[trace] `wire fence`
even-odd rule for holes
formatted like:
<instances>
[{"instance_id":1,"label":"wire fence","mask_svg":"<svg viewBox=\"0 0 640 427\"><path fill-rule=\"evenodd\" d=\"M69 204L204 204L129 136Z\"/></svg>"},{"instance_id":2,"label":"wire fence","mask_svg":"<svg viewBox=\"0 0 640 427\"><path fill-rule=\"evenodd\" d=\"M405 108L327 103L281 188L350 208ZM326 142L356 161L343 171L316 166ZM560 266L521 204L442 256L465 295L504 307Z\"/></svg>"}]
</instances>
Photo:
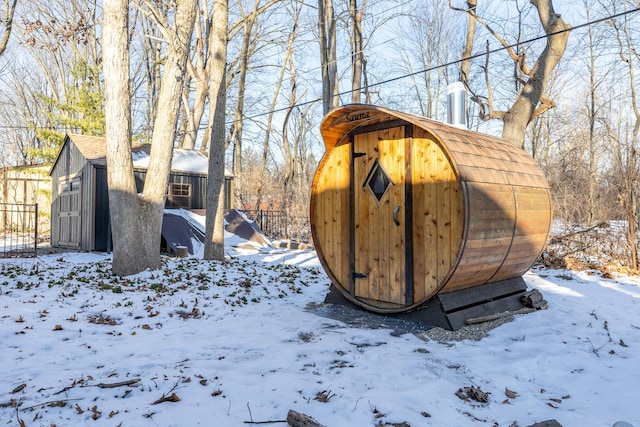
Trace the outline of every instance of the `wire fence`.
<instances>
[{"instance_id":1,"label":"wire fence","mask_svg":"<svg viewBox=\"0 0 640 427\"><path fill-rule=\"evenodd\" d=\"M249 219L254 220L265 235L271 239L291 239L304 242L310 241L311 236L310 232L309 221L307 217L298 217L290 215L285 211L263 210L244 210L245 213Z\"/></svg>"},{"instance_id":2,"label":"wire fence","mask_svg":"<svg viewBox=\"0 0 640 427\"><path fill-rule=\"evenodd\" d=\"M14 204L0 203L0 258L23 257L35 257L37 253L38 229L38 204Z\"/></svg>"}]
</instances>

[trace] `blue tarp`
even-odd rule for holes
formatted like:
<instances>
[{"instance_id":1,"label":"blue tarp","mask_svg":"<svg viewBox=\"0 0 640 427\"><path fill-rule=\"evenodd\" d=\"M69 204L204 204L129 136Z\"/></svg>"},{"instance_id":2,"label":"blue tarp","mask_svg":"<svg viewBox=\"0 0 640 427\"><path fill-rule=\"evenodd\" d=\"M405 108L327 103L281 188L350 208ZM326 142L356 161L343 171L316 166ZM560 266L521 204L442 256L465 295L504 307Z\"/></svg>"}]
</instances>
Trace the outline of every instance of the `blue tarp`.
<instances>
[{"instance_id":1,"label":"blue tarp","mask_svg":"<svg viewBox=\"0 0 640 427\"><path fill-rule=\"evenodd\" d=\"M164 214L162 226L162 236L168 244L166 245L175 252L177 246L187 246L189 254L194 255L193 241L194 239L199 242L204 244L205 237L203 233L182 216L165 212Z\"/></svg>"}]
</instances>

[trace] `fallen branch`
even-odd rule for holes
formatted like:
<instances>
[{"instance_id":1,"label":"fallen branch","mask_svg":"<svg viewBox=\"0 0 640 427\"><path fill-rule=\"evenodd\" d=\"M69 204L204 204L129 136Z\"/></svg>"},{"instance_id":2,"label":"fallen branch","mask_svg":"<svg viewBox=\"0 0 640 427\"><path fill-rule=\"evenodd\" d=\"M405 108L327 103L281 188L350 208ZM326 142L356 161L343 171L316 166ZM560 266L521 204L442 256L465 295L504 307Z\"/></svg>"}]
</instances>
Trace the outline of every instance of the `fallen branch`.
<instances>
[{"instance_id":1,"label":"fallen branch","mask_svg":"<svg viewBox=\"0 0 640 427\"><path fill-rule=\"evenodd\" d=\"M73 399L65 399L49 401L41 403L27 407L19 408L23 411L37 408L39 407L52 405L55 406L62 406L69 402L83 400L83 398L75 398Z\"/></svg>"},{"instance_id":2,"label":"fallen branch","mask_svg":"<svg viewBox=\"0 0 640 427\"><path fill-rule=\"evenodd\" d=\"M286 421L290 427L324 427L324 426L311 417L293 410L289 410Z\"/></svg>"},{"instance_id":3,"label":"fallen branch","mask_svg":"<svg viewBox=\"0 0 640 427\"><path fill-rule=\"evenodd\" d=\"M562 235L555 237L558 239L564 239L577 235L588 233L596 229L601 228L608 228L609 224L605 221L601 221L593 226L582 230L579 230Z\"/></svg>"},{"instance_id":4,"label":"fallen branch","mask_svg":"<svg viewBox=\"0 0 640 427\"><path fill-rule=\"evenodd\" d=\"M63 393L76 387L75 383L74 385L68 386L59 391L55 393L53 393L53 395L57 395Z\"/></svg>"},{"instance_id":5,"label":"fallen branch","mask_svg":"<svg viewBox=\"0 0 640 427\"><path fill-rule=\"evenodd\" d=\"M250 407L249 402L247 402L247 406L249 413L250 417L250 421L244 421L245 424L266 424L281 423L285 423L288 421L284 420L279 420L259 421L253 421L253 419Z\"/></svg>"},{"instance_id":6,"label":"fallen branch","mask_svg":"<svg viewBox=\"0 0 640 427\"><path fill-rule=\"evenodd\" d=\"M85 383L80 385L78 383L68 386L57 392L53 395L57 395L68 391L76 387L91 387L93 386L101 388L114 388L124 386L129 386L137 383L142 380L139 378L134 378L132 379L115 383L107 383L89 384Z\"/></svg>"},{"instance_id":7,"label":"fallen branch","mask_svg":"<svg viewBox=\"0 0 640 427\"><path fill-rule=\"evenodd\" d=\"M525 314L537 311L538 309L525 307L517 310L512 311L508 311L480 317L467 319L465 322L468 325L474 324L481 323L501 318L512 315L521 314Z\"/></svg>"},{"instance_id":8,"label":"fallen branch","mask_svg":"<svg viewBox=\"0 0 640 427\"><path fill-rule=\"evenodd\" d=\"M601 357L600 356L598 352L601 349L606 346L606 343L600 347L596 349L595 347L589 338L587 336L587 341L590 345L592 349L592 351L597 357Z\"/></svg>"},{"instance_id":9,"label":"fallen branch","mask_svg":"<svg viewBox=\"0 0 640 427\"><path fill-rule=\"evenodd\" d=\"M129 386L137 383L141 381L141 378L134 378L132 379L115 383L103 383L95 384L96 387L103 388L114 388L124 386Z\"/></svg>"}]
</instances>

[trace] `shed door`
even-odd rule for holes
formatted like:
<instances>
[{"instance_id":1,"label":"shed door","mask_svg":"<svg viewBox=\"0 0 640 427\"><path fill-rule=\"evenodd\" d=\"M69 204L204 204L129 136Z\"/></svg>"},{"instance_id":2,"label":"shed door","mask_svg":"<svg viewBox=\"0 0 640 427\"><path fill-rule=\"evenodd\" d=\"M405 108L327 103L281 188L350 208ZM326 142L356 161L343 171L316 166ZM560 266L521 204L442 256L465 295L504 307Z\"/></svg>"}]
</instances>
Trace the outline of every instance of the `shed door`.
<instances>
[{"instance_id":1,"label":"shed door","mask_svg":"<svg viewBox=\"0 0 640 427\"><path fill-rule=\"evenodd\" d=\"M386 303L391 307L405 304L406 271L405 202L405 174L407 162L405 155L405 128L402 126L353 135L353 227L353 277L352 292L356 298Z\"/></svg>"},{"instance_id":2,"label":"shed door","mask_svg":"<svg viewBox=\"0 0 640 427\"><path fill-rule=\"evenodd\" d=\"M58 214L59 226L59 230L58 245L68 247L79 247L81 238L81 205L80 201L81 179L79 176L68 181L61 182L59 190L59 210Z\"/></svg>"}]
</instances>

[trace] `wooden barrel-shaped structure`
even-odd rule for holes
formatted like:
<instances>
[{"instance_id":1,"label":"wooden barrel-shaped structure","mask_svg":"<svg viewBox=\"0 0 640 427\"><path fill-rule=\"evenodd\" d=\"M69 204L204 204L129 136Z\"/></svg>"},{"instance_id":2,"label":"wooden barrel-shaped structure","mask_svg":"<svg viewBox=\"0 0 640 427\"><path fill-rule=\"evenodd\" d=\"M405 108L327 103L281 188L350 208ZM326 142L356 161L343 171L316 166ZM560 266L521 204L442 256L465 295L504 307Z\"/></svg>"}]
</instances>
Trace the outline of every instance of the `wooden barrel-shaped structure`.
<instances>
[{"instance_id":1,"label":"wooden barrel-shaped structure","mask_svg":"<svg viewBox=\"0 0 640 427\"><path fill-rule=\"evenodd\" d=\"M363 308L380 313L400 313L419 308L435 295L498 282L521 276L530 268L542 251L549 234L552 218L552 204L549 186L539 166L529 154L499 138L451 126L429 119L376 106L355 104L334 109L324 119L320 127L326 150L315 174L311 195L310 216L312 235L320 261L336 289L350 301Z\"/></svg>"}]
</instances>

